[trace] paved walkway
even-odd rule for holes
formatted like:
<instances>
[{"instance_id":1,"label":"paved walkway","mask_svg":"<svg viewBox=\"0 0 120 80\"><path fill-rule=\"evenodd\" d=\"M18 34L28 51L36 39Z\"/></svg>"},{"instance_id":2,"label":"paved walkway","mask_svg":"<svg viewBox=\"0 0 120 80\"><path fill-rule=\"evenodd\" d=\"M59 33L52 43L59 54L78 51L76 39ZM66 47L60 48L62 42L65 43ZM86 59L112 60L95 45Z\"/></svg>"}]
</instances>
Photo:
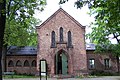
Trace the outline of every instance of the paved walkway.
<instances>
[{"instance_id":1,"label":"paved walkway","mask_svg":"<svg viewBox=\"0 0 120 80\"><path fill-rule=\"evenodd\" d=\"M48 80L120 80L120 76L106 76L104 77L91 78L74 78L60 79L52 78L48 78ZM5 80L41 80L38 78L20 78L18 79L2 79ZM42 78L42 80L47 80L44 78Z\"/></svg>"}]
</instances>

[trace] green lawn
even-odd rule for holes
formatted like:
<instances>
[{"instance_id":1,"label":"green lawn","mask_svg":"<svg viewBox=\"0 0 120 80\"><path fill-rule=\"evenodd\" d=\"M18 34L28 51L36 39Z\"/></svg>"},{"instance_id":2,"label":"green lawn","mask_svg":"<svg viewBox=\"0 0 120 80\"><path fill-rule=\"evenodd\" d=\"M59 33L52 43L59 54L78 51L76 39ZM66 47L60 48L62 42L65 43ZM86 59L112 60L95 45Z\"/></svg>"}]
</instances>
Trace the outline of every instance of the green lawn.
<instances>
[{"instance_id":1,"label":"green lawn","mask_svg":"<svg viewBox=\"0 0 120 80\"><path fill-rule=\"evenodd\" d=\"M11 79L9 78L36 78L36 76L26 75L3 75L3 78L7 79L7 78Z\"/></svg>"}]
</instances>

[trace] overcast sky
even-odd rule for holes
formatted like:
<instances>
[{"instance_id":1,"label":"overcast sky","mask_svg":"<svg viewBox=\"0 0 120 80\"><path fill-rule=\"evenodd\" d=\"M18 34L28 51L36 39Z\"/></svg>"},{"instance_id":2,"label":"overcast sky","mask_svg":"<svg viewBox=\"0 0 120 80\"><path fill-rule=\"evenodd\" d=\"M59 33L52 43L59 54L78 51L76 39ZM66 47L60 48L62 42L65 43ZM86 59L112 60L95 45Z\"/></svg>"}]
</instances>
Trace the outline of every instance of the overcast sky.
<instances>
[{"instance_id":1,"label":"overcast sky","mask_svg":"<svg viewBox=\"0 0 120 80\"><path fill-rule=\"evenodd\" d=\"M81 8L83 9L78 9L75 7L74 6L74 2L77 0L70 0L64 4L60 5L58 4L60 0L47 0L47 4L44 11L42 12L38 12L40 13L36 12L35 17L40 19L41 21L42 19L42 23L44 21L49 17L56 11L61 7L68 13L73 17L81 24L84 26L89 25L90 22L95 20L94 19L94 18L89 16L87 13L89 10L87 7L88 6Z\"/></svg>"}]
</instances>

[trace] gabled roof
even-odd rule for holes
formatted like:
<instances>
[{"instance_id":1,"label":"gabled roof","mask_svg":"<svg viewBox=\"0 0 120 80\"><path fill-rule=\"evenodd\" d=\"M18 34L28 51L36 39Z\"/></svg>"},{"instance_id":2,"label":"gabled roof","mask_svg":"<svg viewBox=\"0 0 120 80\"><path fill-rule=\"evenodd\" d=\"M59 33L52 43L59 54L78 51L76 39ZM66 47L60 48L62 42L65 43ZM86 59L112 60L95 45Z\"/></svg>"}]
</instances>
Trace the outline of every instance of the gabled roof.
<instances>
[{"instance_id":1,"label":"gabled roof","mask_svg":"<svg viewBox=\"0 0 120 80\"><path fill-rule=\"evenodd\" d=\"M43 26L55 16L60 12L62 11L64 14L77 24L77 25L83 27L81 28L85 28L85 26L83 26L76 20L74 18L61 8L60 8L52 15L45 21L39 26L36 26L37 29L41 28Z\"/></svg>"}]
</instances>

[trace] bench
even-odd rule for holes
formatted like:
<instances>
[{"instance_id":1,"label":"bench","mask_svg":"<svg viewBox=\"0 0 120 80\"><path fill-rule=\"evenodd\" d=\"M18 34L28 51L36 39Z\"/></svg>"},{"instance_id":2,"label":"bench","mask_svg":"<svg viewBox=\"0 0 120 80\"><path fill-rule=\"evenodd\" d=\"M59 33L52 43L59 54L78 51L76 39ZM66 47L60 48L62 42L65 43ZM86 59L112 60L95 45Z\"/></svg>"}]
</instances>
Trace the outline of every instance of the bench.
<instances>
[{"instance_id":1,"label":"bench","mask_svg":"<svg viewBox=\"0 0 120 80\"><path fill-rule=\"evenodd\" d=\"M11 75L12 79L14 77L12 76L16 73L14 72L3 72L4 77L6 75Z\"/></svg>"}]
</instances>

